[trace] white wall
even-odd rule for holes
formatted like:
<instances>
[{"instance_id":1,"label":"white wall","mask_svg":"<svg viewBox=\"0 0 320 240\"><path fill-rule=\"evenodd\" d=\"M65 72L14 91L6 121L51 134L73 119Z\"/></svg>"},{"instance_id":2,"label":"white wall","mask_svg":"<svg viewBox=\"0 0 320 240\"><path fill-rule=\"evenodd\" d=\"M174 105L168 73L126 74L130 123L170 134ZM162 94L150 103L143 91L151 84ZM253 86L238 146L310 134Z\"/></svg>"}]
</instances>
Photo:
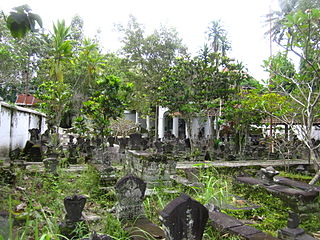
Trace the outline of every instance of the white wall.
<instances>
[{"instance_id":1,"label":"white wall","mask_svg":"<svg viewBox=\"0 0 320 240\"><path fill-rule=\"evenodd\" d=\"M9 156L9 152L14 149L19 148L23 149L27 141L30 137L29 129L36 128L40 129L42 134L47 128L45 121L45 116L44 114L27 108L19 107L5 103L6 102L0 102L0 157L6 158Z\"/></svg>"}]
</instances>

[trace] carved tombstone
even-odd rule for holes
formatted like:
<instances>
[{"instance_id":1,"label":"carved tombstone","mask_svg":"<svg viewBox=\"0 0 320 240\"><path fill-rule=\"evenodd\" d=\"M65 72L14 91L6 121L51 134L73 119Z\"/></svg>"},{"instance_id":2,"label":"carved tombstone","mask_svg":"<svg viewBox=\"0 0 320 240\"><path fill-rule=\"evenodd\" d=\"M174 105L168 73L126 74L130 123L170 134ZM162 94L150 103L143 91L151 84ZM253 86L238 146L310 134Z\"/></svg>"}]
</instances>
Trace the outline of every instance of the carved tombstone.
<instances>
[{"instance_id":1,"label":"carved tombstone","mask_svg":"<svg viewBox=\"0 0 320 240\"><path fill-rule=\"evenodd\" d=\"M315 239L310 236L311 235L306 234L304 230L298 227L300 222L298 214L292 211L289 211L289 216L288 220L287 227L279 230L278 233L278 237L279 239L288 240L292 240L301 239L310 240Z\"/></svg>"},{"instance_id":2,"label":"carved tombstone","mask_svg":"<svg viewBox=\"0 0 320 240\"><path fill-rule=\"evenodd\" d=\"M201 204L187 195L182 193L181 196L177 198L170 202L160 214L160 220L162 221L163 225L166 235L166 240L201 240L203 235L204 230L208 219L208 210Z\"/></svg>"},{"instance_id":3,"label":"carved tombstone","mask_svg":"<svg viewBox=\"0 0 320 240\"><path fill-rule=\"evenodd\" d=\"M36 128L32 128L34 129L30 129L28 130L30 134L30 141L33 141L31 142L36 143L40 141L40 135L39 137L40 131L40 130Z\"/></svg>"},{"instance_id":4,"label":"carved tombstone","mask_svg":"<svg viewBox=\"0 0 320 240\"><path fill-rule=\"evenodd\" d=\"M118 139L119 145L119 153L125 153L125 150L128 144L128 138L120 138Z\"/></svg>"},{"instance_id":5,"label":"carved tombstone","mask_svg":"<svg viewBox=\"0 0 320 240\"><path fill-rule=\"evenodd\" d=\"M143 202L145 194L146 188L146 183L141 179L132 175L127 175L118 181L115 186L116 193L118 201L116 208L116 213L118 218L122 220L133 220L144 216L144 211Z\"/></svg>"},{"instance_id":6,"label":"carved tombstone","mask_svg":"<svg viewBox=\"0 0 320 240\"><path fill-rule=\"evenodd\" d=\"M84 224L83 226L84 220L84 219L82 215L82 212L86 202L86 197L85 197L81 195L74 195L73 197L69 196L64 199L64 204L66 212L65 221L59 224L60 233L70 239L77 239L81 236L79 236L79 232L75 231L79 225L80 223L83 230L83 232L88 232L88 227Z\"/></svg>"},{"instance_id":7,"label":"carved tombstone","mask_svg":"<svg viewBox=\"0 0 320 240\"><path fill-rule=\"evenodd\" d=\"M66 210L66 214L65 218L67 222L76 222L81 221L83 220L82 216L82 212L86 202L86 197L85 197L81 195L75 195L71 197L69 196L64 199L64 205Z\"/></svg>"},{"instance_id":8,"label":"carved tombstone","mask_svg":"<svg viewBox=\"0 0 320 240\"><path fill-rule=\"evenodd\" d=\"M142 135L138 133L134 133L129 135L130 136L129 143L129 148L132 150L142 150L143 148L143 142Z\"/></svg>"}]
</instances>

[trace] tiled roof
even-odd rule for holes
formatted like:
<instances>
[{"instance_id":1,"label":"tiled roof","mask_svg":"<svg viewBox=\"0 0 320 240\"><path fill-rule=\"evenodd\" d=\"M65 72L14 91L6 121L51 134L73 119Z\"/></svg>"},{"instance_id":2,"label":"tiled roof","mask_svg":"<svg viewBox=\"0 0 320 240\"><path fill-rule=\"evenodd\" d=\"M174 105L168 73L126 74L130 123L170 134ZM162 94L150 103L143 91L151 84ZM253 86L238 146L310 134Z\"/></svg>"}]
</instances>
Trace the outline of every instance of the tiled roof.
<instances>
[{"instance_id":1,"label":"tiled roof","mask_svg":"<svg viewBox=\"0 0 320 240\"><path fill-rule=\"evenodd\" d=\"M31 106L37 103L39 100L34 97L33 95L27 94L21 94L17 95L17 98L15 103L18 105L23 106Z\"/></svg>"}]
</instances>

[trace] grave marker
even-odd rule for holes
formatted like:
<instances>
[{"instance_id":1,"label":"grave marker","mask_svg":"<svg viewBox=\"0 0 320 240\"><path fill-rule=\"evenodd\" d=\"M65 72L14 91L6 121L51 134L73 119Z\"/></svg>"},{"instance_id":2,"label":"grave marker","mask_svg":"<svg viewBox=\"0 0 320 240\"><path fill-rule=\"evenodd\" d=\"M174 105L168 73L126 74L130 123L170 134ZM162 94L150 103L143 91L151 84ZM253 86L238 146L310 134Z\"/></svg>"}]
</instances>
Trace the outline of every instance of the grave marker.
<instances>
[{"instance_id":1,"label":"grave marker","mask_svg":"<svg viewBox=\"0 0 320 240\"><path fill-rule=\"evenodd\" d=\"M204 230L208 219L208 210L201 204L187 195L182 193L181 196L177 198L170 202L160 214L160 220L162 221L166 236L166 240L201 240L203 235Z\"/></svg>"},{"instance_id":2,"label":"grave marker","mask_svg":"<svg viewBox=\"0 0 320 240\"><path fill-rule=\"evenodd\" d=\"M146 183L141 179L132 175L127 175L119 180L116 184L115 187L118 202L116 206L116 213L118 218L126 220L132 220L136 219L145 215L144 211L143 202L145 194L146 188Z\"/></svg>"}]
</instances>

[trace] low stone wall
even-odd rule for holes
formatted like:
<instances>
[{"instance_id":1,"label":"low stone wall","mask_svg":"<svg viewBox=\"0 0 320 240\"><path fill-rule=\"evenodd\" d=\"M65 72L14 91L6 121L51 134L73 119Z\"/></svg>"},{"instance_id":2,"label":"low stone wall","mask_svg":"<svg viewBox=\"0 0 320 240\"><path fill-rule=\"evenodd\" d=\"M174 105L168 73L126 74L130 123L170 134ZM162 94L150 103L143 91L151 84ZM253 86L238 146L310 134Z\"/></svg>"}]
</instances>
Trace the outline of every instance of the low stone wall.
<instances>
[{"instance_id":1,"label":"low stone wall","mask_svg":"<svg viewBox=\"0 0 320 240\"><path fill-rule=\"evenodd\" d=\"M3 102L0 102L0 158L5 159L9 157L9 152L17 148L24 148L25 144L30 137L29 129L35 128L40 129L42 134L47 128L45 118L45 114L26 108L20 107Z\"/></svg>"}]
</instances>

